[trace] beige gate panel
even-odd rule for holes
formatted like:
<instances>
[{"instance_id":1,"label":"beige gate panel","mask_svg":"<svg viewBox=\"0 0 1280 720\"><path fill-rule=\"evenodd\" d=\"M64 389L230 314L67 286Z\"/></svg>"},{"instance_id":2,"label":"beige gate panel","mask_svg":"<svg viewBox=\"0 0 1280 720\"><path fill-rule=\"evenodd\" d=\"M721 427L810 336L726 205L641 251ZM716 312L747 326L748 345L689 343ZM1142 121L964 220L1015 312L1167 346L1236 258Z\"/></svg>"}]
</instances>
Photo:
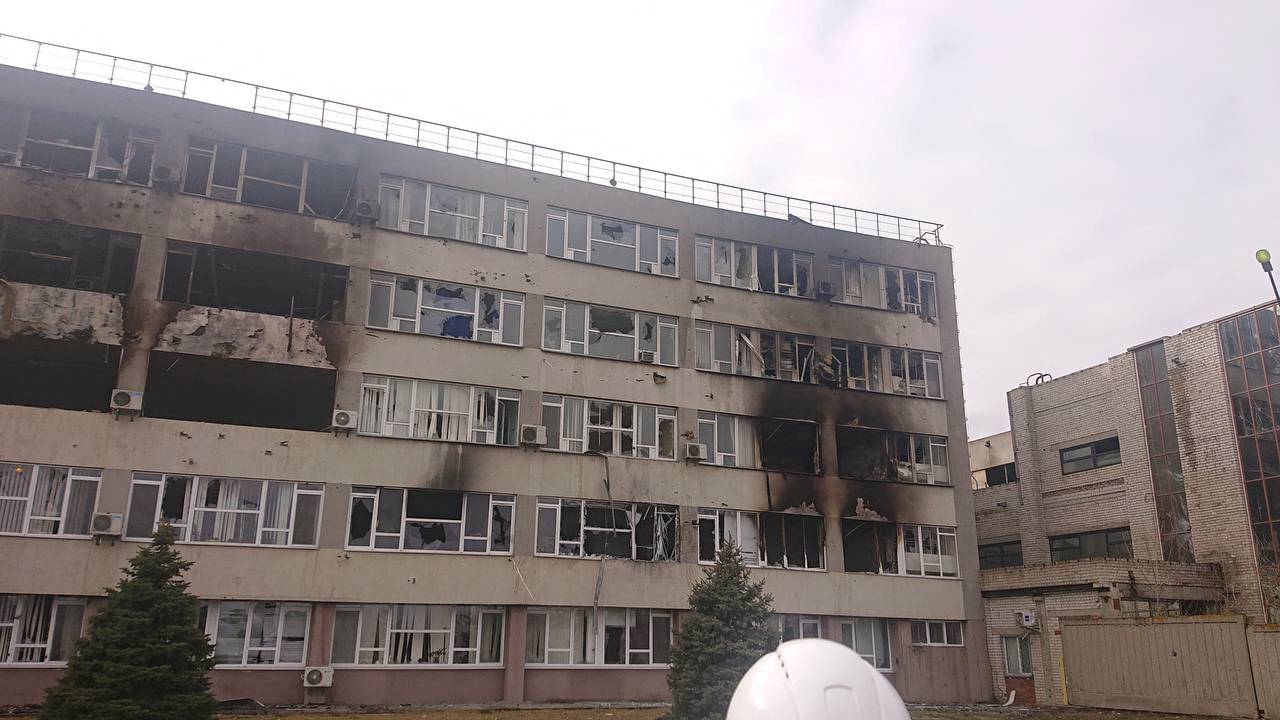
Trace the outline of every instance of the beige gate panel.
<instances>
[{"instance_id":1,"label":"beige gate panel","mask_svg":"<svg viewBox=\"0 0 1280 720\"><path fill-rule=\"evenodd\" d=\"M1280 718L1280 625L1249 627L1248 632L1248 640L1257 695L1258 706L1264 717L1273 718Z\"/></svg>"}]
</instances>

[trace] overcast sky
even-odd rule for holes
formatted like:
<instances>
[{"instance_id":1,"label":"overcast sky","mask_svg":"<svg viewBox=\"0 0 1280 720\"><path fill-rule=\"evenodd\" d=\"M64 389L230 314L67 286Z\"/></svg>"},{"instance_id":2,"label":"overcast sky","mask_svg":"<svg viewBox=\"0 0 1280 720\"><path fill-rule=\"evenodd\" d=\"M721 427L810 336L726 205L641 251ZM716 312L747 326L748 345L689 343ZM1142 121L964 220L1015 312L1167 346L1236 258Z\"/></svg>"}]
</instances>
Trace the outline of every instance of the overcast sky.
<instances>
[{"instance_id":1,"label":"overcast sky","mask_svg":"<svg viewBox=\"0 0 1280 720\"><path fill-rule=\"evenodd\" d=\"M1251 255L1260 246L1280 247L1280 2L796 2L464 2L288 3L226 1L198 4L118 2L9 3L1 31L260 83L673 172L944 223L943 238L954 250L969 436L976 437L1008 429L1005 393L1037 371L1061 375L1103 361L1127 348L1267 299L1270 289Z\"/></svg>"}]
</instances>

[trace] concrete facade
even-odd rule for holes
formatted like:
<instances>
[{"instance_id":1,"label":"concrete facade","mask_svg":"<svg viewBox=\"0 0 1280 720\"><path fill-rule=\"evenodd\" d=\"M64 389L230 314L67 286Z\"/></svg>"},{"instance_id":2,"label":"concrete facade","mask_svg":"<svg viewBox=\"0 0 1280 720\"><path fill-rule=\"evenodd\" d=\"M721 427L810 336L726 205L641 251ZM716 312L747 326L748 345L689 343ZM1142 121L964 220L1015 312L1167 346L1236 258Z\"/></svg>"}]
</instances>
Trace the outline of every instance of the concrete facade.
<instances>
[{"instance_id":1,"label":"concrete facade","mask_svg":"<svg viewBox=\"0 0 1280 720\"><path fill-rule=\"evenodd\" d=\"M950 249L684 203L151 93L0 66L0 158L0 216L8 219L9 250L44 232L110 232L113 253L134 254L124 291L107 294L87 279L54 281L61 269L37 264L52 251L0 256L0 378L12 381L0 407L0 468L12 505L0 507L0 554L0 598L19 598L17 622L66 605L91 613L139 544L129 536L167 514L171 482L193 538L179 547L192 562L191 591L208 603L207 629L241 661L221 663L212 675L216 695L269 703L509 703L569 700L661 700L667 698L664 624L677 630L690 585L701 576L699 508L757 513L766 536L773 520L788 539L761 537L762 577L780 614L820 618L819 634L841 642L843 622L872 618L888 641L881 667L909 701L977 701L991 697L970 487L849 477L837 468L861 459L837 440L837 427L934 438L933 477L963 478L968 463ZM545 400L564 395L631 405L612 422L636 423L624 442L598 418L590 423L616 443L599 452L555 452L531 444L385 437L365 431L395 421L379 376L518 392L518 409L502 428L544 425ZM937 355L942 398L703 371L695 345L701 323L720 323L813 337L814 362L832 351L832 339L884 347L888 377L890 348ZM717 285L696 279L696 236L812 254L811 286L826 281L832 259L933 274L937 317ZM380 199L380 179L393 176L491 194L524 202L524 249L516 250L390 228L352 212L358 202ZM193 137L267 152L241 161L239 184L303 157L304 177L327 162L353 169L354 179L339 219L188 194ZM370 324L374 287L386 273L521 297L520 316L502 315L518 341L508 345L381 329ZM675 364L654 364L543 350L547 298L675 317ZM614 549L565 558L565 536L541 514L555 498L675 507L668 561L617 558ZM613 219L655 227L678 236L676 276L622 270L548 255L548 208L565 208ZM685 446L699 439L699 412L801 422L814 428L815 473L689 463ZM254 271L279 263L340 280L340 302L295 312L267 311L242 301L195 302L201 262L210 257L232 292L237 257L263 258ZM154 181L133 185L57 172L79 152L49 112L97 121L126 124L154 146ZM396 489L437 491L459 515L421 523L395 509L395 542L409 544L411 528L432 548L478 541L484 552L370 550ZM33 655L0 648L0 705L34 704L59 672L57 639ZM539 624L549 609L582 608L596 645L571 662L555 662ZM874 522L899 555L881 572L845 572L843 522ZM654 446L671 460L620 455L646 435L638 405L674 409L674 429ZM481 434L477 404L450 415L435 405L410 411L416 431L456 421ZM913 644L913 622L960 623L963 642ZM124 539L75 528L78 509L122 516ZM61 473L59 526L37 513L44 473ZM490 536L459 540L463 497L490 509L477 514ZM142 392L142 412L107 412L111 388ZM335 667L331 688L303 688L304 667ZM362 423L353 431L327 431L333 409L347 410ZM232 508L225 497L256 482L269 490ZM944 545L911 552L904 534L918 530ZM304 528L303 494L313 497L314 527ZM244 627L280 621L278 637ZM247 543L237 511L255 520ZM911 558L940 570L910 574ZM74 635L74 608L58 631ZM447 621L421 620L442 607ZM276 285L260 279L243 293Z\"/></svg>"}]
</instances>

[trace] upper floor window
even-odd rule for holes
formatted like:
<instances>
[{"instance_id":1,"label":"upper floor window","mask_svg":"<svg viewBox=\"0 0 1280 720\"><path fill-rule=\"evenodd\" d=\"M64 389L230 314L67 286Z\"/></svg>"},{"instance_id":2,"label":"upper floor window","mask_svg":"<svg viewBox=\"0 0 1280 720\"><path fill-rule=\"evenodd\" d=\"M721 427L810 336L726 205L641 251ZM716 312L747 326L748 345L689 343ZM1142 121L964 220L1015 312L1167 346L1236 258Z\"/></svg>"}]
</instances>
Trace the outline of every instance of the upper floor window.
<instances>
[{"instance_id":1,"label":"upper floor window","mask_svg":"<svg viewBox=\"0 0 1280 720\"><path fill-rule=\"evenodd\" d=\"M707 456L706 463L729 467L758 468L788 472L818 473L819 463L818 424L811 422L766 418L756 418L699 411L698 416L698 442L704 446Z\"/></svg>"},{"instance_id":2,"label":"upper floor window","mask_svg":"<svg viewBox=\"0 0 1280 720\"><path fill-rule=\"evenodd\" d=\"M0 594L0 664L59 663L67 661L73 654L76 641L82 636L86 607L84 598L34 595Z\"/></svg>"},{"instance_id":3,"label":"upper floor window","mask_svg":"<svg viewBox=\"0 0 1280 720\"><path fill-rule=\"evenodd\" d=\"M546 255L620 269L678 277L677 258L678 231L552 207L548 209Z\"/></svg>"},{"instance_id":4,"label":"upper floor window","mask_svg":"<svg viewBox=\"0 0 1280 720\"><path fill-rule=\"evenodd\" d=\"M0 279L38 285L88 291L124 294L130 291L135 269L139 240L138 236L56 222L45 222L0 215Z\"/></svg>"},{"instance_id":5,"label":"upper floor window","mask_svg":"<svg viewBox=\"0 0 1280 720\"><path fill-rule=\"evenodd\" d=\"M813 296L813 254L730 240L697 236L695 240L696 280L755 291L809 298Z\"/></svg>"},{"instance_id":6,"label":"upper floor window","mask_svg":"<svg viewBox=\"0 0 1280 720\"><path fill-rule=\"evenodd\" d=\"M338 320L346 295L348 272L347 267L279 255L170 240L167 246L161 300L313 320Z\"/></svg>"},{"instance_id":7,"label":"upper floor window","mask_svg":"<svg viewBox=\"0 0 1280 720\"><path fill-rule=\"evenodd\" d=\"M665 665L671 662L673 616L670 610L636 608L610 608L530 607L527 612L525 662L532 665Z\"/></svg>"},{"instance_id":8,"label":"upper floor window","mask_svg":"<svg viewBox=\"0 0 1280 720\"><path fill-rule=\"evenodd\" d=\"M931 321L937 321L936 287L936 277L934 273L879 265L863 261L843 259L834 259L830 265L830 275L832 279L834 299L839 302L914 314Z\"/></svg>"},{"instance_id":9,"label":"upper floor window","mask_svg":"<svg viewBox=\"0 0 1280 720\"><path fill-rule=\"evenodd\" d=\"M136 472L133 476L125 538L147 540L161 524L171 525L179 541L281 546L316 547L324 485L320 484Z\"/></svg>"},{"instance_id":10,"label":"upper floor window","mask_svg":"<svg viewBox=\"0 0 1280 720\"><path fill-rule=\"evenodd\" d=\"M814 338L810 336L738 327L716 323L697 321L695 325L695 367L701 370L799 382L813 382L814 350Z\"/></svg>"},{"instance_id":11,"label":"upper floor window","mask_svg":"<svg viewBox=\"0 0 1280 720\"><path fill-rule=\"evenodd\" d=\"M1120 447L1118 437L1111 437L1082 445L1066 448L1060 450L1061 471L1063 475L1117 464L1121 463Z\"/></svg>"},{"instance_id":12,"label":"upper floor window","mask_svg":"<svg viewBox=\"0 0 1280 720\"><path fill-rule=\"evenodd\" d=\"M944 577L958 577L958 554L955 528L914 525L901 525L900 561L899 565L905 574Z\"/></svg>"},{"instance_id":13,"label":"upper floor window","mask_svg":"<svg viewBox=\"0 0 1280 720\"><path fill-rule=\"evenodd\" d=\"M841 523L844 572L859 572L893 574L898 574L901 566L899 554L900 534L898 527L894 523L841 518Z\"/></svg>"},{"instance_id":14,"label":"upper floor window","mask_svg":"<svg viewBox=\"0 0 1280 720\"><path fill-rule=\"evenodd\" d=\"M649 561L672 561L676 559L677 507L644 503L621 503L538 497L535 554L577 557L608 557Z\"/></svg>"},{"instance_id":15,"label":"upper floor window","mask_svg":"<svg viewBox=\"0 0 1280 720\"><path fill-rule=\"evenodd\" d=\"M1051 561L1056 562L1095 558L1132 559L1133 553L1130 530L1126 527L1113 529L1057 536L1049 538Z\"/></svg>"},{"instance_id":16,"label":"upper floor window","mask_svg":"<svg viewBox=\"0 0 1280 720\"><path fill-rule=\"evenodd\" d=\"M456 491L357 486L352 489L346 546L350 548L420 551L511 554L514 496Z\"/></svg>"},{"instance_id":17,"label":"upper floor window","mask_svg":"<svg viewBox=\"0 0 1280 720\"><path fill-rule=\"evenodd\" d=\"M253 148L231 143L191 138L187 152L186 169L182 187L184 193L336 219L346 216L355 200L356 170L351 167Z\"/></svg>"},{"instance_id":18,"label":"upper floor window","mask_svg":"<svg viewBox=\"0 0 1280 720\"><path fill-rule=\"evenodd\" d=\"M91 522L96 506L101 470L15 463L0 463L0 534L49 535L75 537L89 537L91 530Z\"/></svg>"},{"instance_id":19,"label":"upper floor window","mask_svg":"<svg viewBox=\"0 0 1280 720\"><path fill-rule=\"evenodd\" d=\"M524 251L528 206L526 202L496 195L383 175L379 195L380 215L379 226L417 234Z\"/></svg>"},{"instance_id":20,"label":"upper floor window","mask_svg":"<svg viewBox=\"0 0 1280 720\"><path fill-rule=\"evenodd\" d=\"M1023 565L1021 541L1009 541L1011 542L993 543L979 545L979 559L980 569L989 569L1009 567L1018 567Z\"/></svg>"},{"instance_id":21,"label":"upper floor window","mask_svg":"<svg viewBox=\"0 0 1280 720\"><path fill-rule=\"evenodd\" d=\"M542 346L544 350L613 359L655 363L671 366L678 366L677 332L678 322L674 317L555 299L545 298L544 303Z\"/></svg>"},{"instance_id":22,"label":"upper floor window","mask_svg":"<svg viewBox=\"0 0 1280 720\"><path fill-rule=\"evenodd\" d=\"M358 430L361 434L403 438L438 440L514 446L517 442L520 392L515 390L370 375L364 375Z\"/></svg>"},{"instance_id":23,"label":"upper floor window","mask_svg":"<svg viewBox=\"0 0 1280 720\"><path fill-rule=\"evenodd\" d=\"M130 126L114 120L103 120L61 112L33 109L28 120L25 139L19 155L19 163L23 166L96 179L150 186L154 159L157 130Z\"/></svg>"},{"instance_id":24,"label":"upper floor window","mask_svg":"<svg viewBox=\"0 0 1280 720\"><path fill-rule=\"evenodd\" d=\"M303 665L311 612L310 604L222 600L202 602L199 611L199 622L214 645L214 660L217 665Z\"/></svg>"},{"instance_id":25,"label":"upper floor window","mask_svg":"<svg viewBox=\"0 0 1280 720\"><path fill-rule=\"evenodd\" d=\"M955 528L915 525L896 525L892 523L844 518L841 522L843 540L845 571L941 577L958 577L958 552Z\"/></svg>"},{"instance_id":26,"label":"upper floor window","mask_svg":"<svg viewBox=\"0 0 1280 720\"><path fill-rule=\"evenodd\" d=\"M335 612L331 662L340 665L502 665L505 612L503 607L469 605L338 605Z\"/></svg>"},{"instance_id":27,"label":"upper floor window","mask_svg":"<svg viewBox=\"0 0 1280 720\"><path fill-rule=\"evenodd\" d=\"M911 627L912 645L933 645L960 646L964 645L962 623L958 621L911 621Z\"/></svg>"},{"instance_id":28,"label":"upper floor window","mask_svg":"<svg viewBox=\"0 0 1280 720\"><path fill-rule=\"evenodd\" d=\"M626 403L569 396L543 394L542 419L547 431L547 449L571 452L585 452L643 458L673 460L675 456L676 408Z\"/></svg>"},{"instance_id":29,"label":"upper floor window","mask_svg":"<svg viewBox=\"0 0 1280 720\"><path fill-rule=\"evenodd\" d=\"M837 426L836 431L839 476L862 480L891 481L925 484L950 485L947 441L946 437L890 432L872 429Z\"/></svg>"},{"instance_id":30,"label":"upper floor window","mask_svg":"<svg viewBox=\"0 0 1280 720\"><path fill-rule=\"evenodd\" d=\"M832 347L836 375L843 380L844 386L855 389L941 399L943 395L940 358L938 353L833 340Z\"/></svg>"},{"instance_id":31,"label":"upper floor window","mask_svg":"<svg viewBox=\"0 0 1280 720\"><path fill-rule=\"evenodd\" d=\"M878 669L891 670L889 621L881 618L857 618L841 622L841 641L847 646L853 649L867 662Z\"/></svg>"},{"instance_id":32,"label":"upper floor window","mask_svg":"<svg viewBox=\"0 0 1280 720\"><path fill-rule=\"evenodd\" d=\"M973 484L973 489L977 489L1017 483L1018 479L1016 469L1016 464L1011 462L987 468L974 473Z\"/></svg>"},{"instance_id":33,"label":"upper floor window","mask_svg":"<svg viewBox=\"0 0 1280 720\"><path fill-rule=\"evenodd\" d=\"M371 276L368 326L445 337L516 346L522 345L522 319L525 296L521 293L501 291L454 283L385 274L374 272Z\"/></svg>"},{"instance_id":34,"label":"upper floor window","mask_svg":"<svg viewBox=\"0 0 1280 720\"><path fill-rule=\"evenodd\" d=\"M737 545L747 565L817 570L825 569L825 539L822 516L770 512L762 513L699 507L697 520L699 536L699 563L712 563L719 548L731 541Z\"/></svg>"}]
</instances>

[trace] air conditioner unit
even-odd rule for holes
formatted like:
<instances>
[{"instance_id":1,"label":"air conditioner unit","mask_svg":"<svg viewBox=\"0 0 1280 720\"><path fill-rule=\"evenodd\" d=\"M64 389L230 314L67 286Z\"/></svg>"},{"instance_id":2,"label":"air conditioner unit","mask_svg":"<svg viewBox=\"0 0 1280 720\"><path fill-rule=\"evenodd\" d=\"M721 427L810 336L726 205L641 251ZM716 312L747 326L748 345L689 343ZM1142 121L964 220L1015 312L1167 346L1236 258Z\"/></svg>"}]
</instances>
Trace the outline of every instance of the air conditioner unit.
<instances>
[{"instance_id":1,"label":"air conditioner unit","mask_svg":"<svg viewBox=\"0 0 1280 720\"><path fill-rule=\"evenodd\" d=\"M356 203L354 215L358 219L363 220L367 220L376 222L380 217L380 207L377 202L366 200L361 200Z\"/></svg>"},{"instance_id":2,"label":"air conditioner unit","mask_svg":"<svg viewBox=\"0 0 1280 720\"><path fill-rule=\"evenodd\" d=\"M1016 622L1022 627L1029 629L1035 629L1037 626L1037 619L1034 611L1024 610L1014 611Z\"/></svg>"},{"instance_id":3,"label":"air conditioner unit","mask_svg":"<svg viewBox=\"0 0 1280 720\"><path fill-rule=\"evenodd\" d=\"M547 436L546 427L541 425L527 425L521 425L520 432L520 442L522 445L537 446L545 446L547 443Z\"/></svg>"},{"instance_id":4,"label":"air conditioner unit","mask_svg":"<svg viewBox=\"0 0 1280 720\"><path fill-rule=\"evenodd\" d=\"M640 351L638 355L639 361L645 363L652 363L656 362L656 354L652 351Z\"/></svg>"},{"instance_id":5,"label":"air conditioner unit","mask_svg":"<svg viewBox=\"0 0 1280 720\"><path fill-rule=\"evenodd\" d=\"M100 512L93 515L91 523L91 531L94 536L109 536L118 537L122 534L124 518L123 514L119 513L112 513Z\"/></svg>"},{"instance_id":6,"label":"air conditioner unit","mask_svg":"<svg viewBox=\"0 0 1280 720\"><path fill-rule=\"evenodd\" d=\"M816 295L819 300L832 300L835 296L834 284L829 281L819 281L816 286Z\"/></svg>"},{"instance_id":7,"label":"air conditioner unit","mask_svg":"<svg viewBox=\"0 0 1280 720\"><path fill-rule=\"evenodd\" d=\"M708 458L708 453L705 445L698 443L687 443L685 446L685 460L691 462L705 462Z\"/></svg>"},{"instance_id":8,"label":"air conditioner unit","mask_svg":"<svg viewBox=\"0 0 1280 720\"><path fill-rule=\"evenodd\" d=\"M140 413L142 411L143 399L143 392L120 389L117 388L112 391L110 401L110 410L120 412Z\"/></svg>"},{"instance_id":9,"label":"air conditioner unit","mask_svg":"<svg viewBox=\"0 0 1280 720\"><path fill-rule=\"evenodd\" d=\"M309 688L323 688L332 687L334 671L332 667L327 666L323 667L309 667L305 668L302 678L304 687Z\"/></svg>"},{"instance_id":10,"label":"air conditioner unit","mask_svg":"<svg viewBox=\"0 0 1280 720\"><path fill-rule=\"evenodd\" d=\"M357 419L354 411L335 408L333 411L331 427L334 429L352 430L356 428L357 424Z\"/></svg>"}]
</instances>

